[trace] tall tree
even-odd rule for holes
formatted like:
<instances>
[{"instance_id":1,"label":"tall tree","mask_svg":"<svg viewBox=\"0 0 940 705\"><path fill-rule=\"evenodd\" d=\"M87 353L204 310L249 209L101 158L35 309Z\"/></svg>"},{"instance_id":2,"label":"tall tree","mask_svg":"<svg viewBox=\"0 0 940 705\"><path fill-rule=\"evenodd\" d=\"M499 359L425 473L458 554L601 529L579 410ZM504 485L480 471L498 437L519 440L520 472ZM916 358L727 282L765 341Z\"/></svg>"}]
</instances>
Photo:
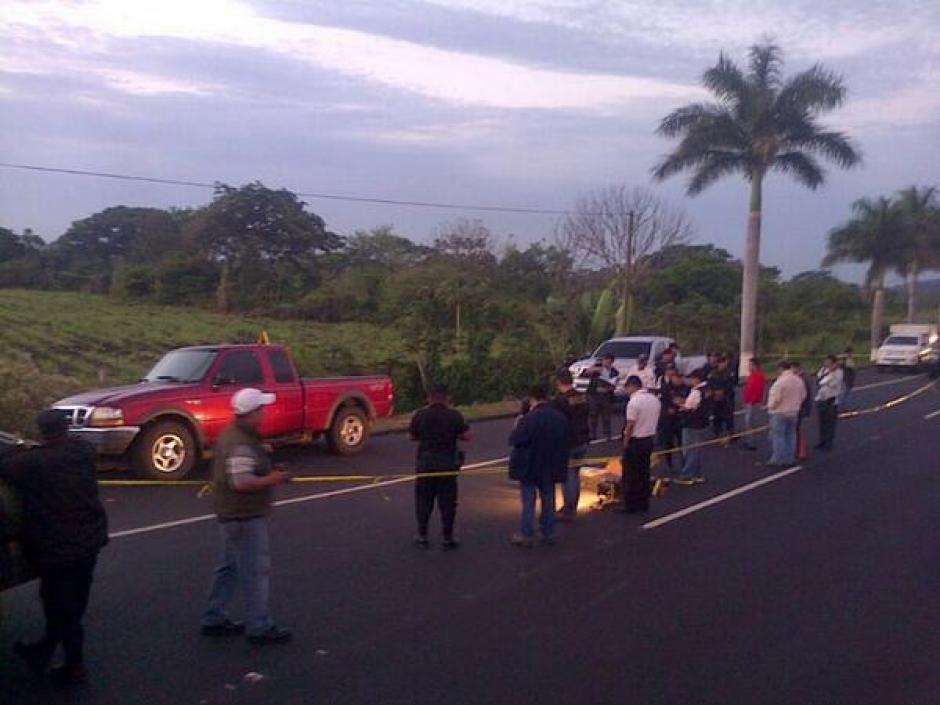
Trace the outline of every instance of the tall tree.
<instances>
[{"instance_id":1,"label":"tall tree","mask_svg":"<svg viewBox=\"0 0 940 705\"><path fill-rule=\"evenodd\" d=\"M262 283L275 286L273 297L278 298L290 272L306 279L312 278L316 255L340 249L343 239L328 230L322 218L305 210L303 202L291 191L269 189L259 182L237 188L219 184L213 201L189 220L187 235L207 253L210 259L220 265L221 273L217 293L217 305L222 310L229 309L232 284L237 277L250 288L258 287Z\"/></svg>"},{"instance_id":2,"label":"tall tree","mask_svg":"<svg viewBox=\"0 0 940 705\"><path fill-rule=\"evenodd\" d=\"M577 202L573 211L559 222L556 235L558 246L573 257L576 263L582 266L604 269L611 275L611 293L614 303L616 335L629 333L633 323L636 291L640 281L647 271L651 255L663 248L685 243L691 239L692 225L684 212L671 206L649 190L618 185L605 188L583 196Z\"/></svg>"},{"instance_id":3,"label":"tall tree","mask_svg":"<svg viewBox=\"0 0 940 705\"><path fill-rule=\"evenodd\" d=\"M905 256L903 245L904 233L904 219L901 210L888 198L882 197L874 200L866 198L857 201L852 205L853 217L847 222L829 232L827 251L821 265L828 267L840 262L869 263L864 283L872 298L872 306L870 330L870 351L872 361L880 344L884 322L885 277L888 272L901 266Z\"/></svg>"},{"instance_id":4,"label":"tall tree","mask_svg":"<svg viewBox=\"0 0 940 705\"><path fill-rule=\"evenodd\" d=\"M670 138L682 137L679 145L653 169L654 176L661 180L686 170L693 173L686 192L694 196L722 177L732 174L743 176L750 184L751 189L742 281L740 340L740 371L745 375L747 362L755 353L763 186L765 176L773 170L789 174L809 189L817 189L824 181L824 172L817 157L823 157L845 169L860 163L859 152L846 135L820 125L817 117L842 105L847 94L842 78L819 64L786 79L782 75L782 51L770 42L750 47L748 71L744 71L722 52L715 66L705 71L701 82L716 97L716 102L689 104L670 113L659 123L658 134Z\"/></svg>"},{"instance_id":5,"label":"tall tree","mask_svg":"<svg viewBox=\"0 0 940 705\"><path fill-rule=\"evenodd\" d=\"M908 291L907 312L907 322L914 322L916 313L919 278L920 272L940 268L940 206L937 202L937 189L933 187L922 187L912 186L899 192L897 196L897 205L901 212L904 223L906 254L901 273L906 279Z\"/></svg>"}]
</instances>

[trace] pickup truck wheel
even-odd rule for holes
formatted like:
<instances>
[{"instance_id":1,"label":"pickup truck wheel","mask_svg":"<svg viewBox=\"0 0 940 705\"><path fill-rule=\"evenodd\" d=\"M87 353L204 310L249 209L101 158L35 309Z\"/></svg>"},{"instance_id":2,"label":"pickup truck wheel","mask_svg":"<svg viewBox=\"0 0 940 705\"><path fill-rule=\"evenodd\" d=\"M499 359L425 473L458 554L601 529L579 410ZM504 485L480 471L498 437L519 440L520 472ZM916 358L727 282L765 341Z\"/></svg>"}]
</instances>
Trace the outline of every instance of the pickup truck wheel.
<instances>
[{"instance_id":1,"label":"pickup truck wheel","mask_svg":"<svg viewBox=\"0 0 940 705\"><path fill-rule=\"evenodd\" d=\"M350 406L341 408L336 414L332 425L327 436L327 443L331 451L337 454L347 456L359 453L363 448L369 433L369 423L365 414L357 407Z\"/></svg>"},{"instance_id":2,"label":"pickup truck wheel","mask_svg":"<svg viewBox=\"0 0 940 705\"><path fill-rule=\"evenodd\" d=\"M179 480L188 476L196 464L197 458L196 442L192 432L186 425L173 421L164 421L155 424L145 429L135 446L133 461L133 469L135 473L147 479L168 480Z\"/></svg>"}]
</instances>

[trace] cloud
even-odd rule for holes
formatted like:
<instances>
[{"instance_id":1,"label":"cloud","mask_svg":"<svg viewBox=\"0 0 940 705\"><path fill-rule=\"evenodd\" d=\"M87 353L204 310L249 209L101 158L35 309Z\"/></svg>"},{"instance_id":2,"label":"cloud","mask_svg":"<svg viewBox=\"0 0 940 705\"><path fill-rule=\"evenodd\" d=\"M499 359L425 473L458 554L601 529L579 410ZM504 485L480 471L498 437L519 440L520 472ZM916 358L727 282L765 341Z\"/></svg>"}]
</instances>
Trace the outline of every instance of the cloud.
<instances>
[{"instance_id":1,"label":"cloud","mask_svg":"<svg viewBox=\"0 0 940 705\"><path fill-rule=\"evenodd\" d=\"M30 30L42 30L51 42L68 46L76 32L90 33L99 47L110 38L163 37L229 44L274 52L358 79L363 79L450 103L504 108L577 109L600 109L653 98L688 99L700 94L698 87L641 77L542 69L500 59L432 47L355 30L284 21L257 14L249 5L233 0L140 0L131 4L123 0L93 0L82 3L8 1L5 25L21 36ZM140 91L147 84L140 80L124 83ZM151 89L160 84L157 78L152 78Z\"/></svg>"}]
</instances>

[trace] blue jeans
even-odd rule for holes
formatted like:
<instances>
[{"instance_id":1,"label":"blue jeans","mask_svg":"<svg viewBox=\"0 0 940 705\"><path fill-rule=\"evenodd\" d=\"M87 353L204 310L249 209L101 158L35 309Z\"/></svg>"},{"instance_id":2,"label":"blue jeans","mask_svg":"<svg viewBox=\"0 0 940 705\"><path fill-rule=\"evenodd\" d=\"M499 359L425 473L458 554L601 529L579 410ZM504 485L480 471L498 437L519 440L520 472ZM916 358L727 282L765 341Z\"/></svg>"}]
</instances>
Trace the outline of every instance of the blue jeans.
<instances>
[{"instance_id":1,"label":"blue jeans","mask_svg":"<svg viewBox=\"0 0 940 705\"><path fill-rule=\"evenodd\" d=\"M703 448L699 447L695 448L688 448L690 446L705 442L708 438L708 434L707 429L682 428L682 446L687 449L683 451L684 463L680 472L680 478L684 479L703 478L703 473L701 457Z\"/></svg>"},{"instance_id":2,"label":"blue jeans","mask_svg":"<svg viewBox=\"0 0 940 705\"><path fill-rule=\"evenodd\" d=\"M751 431L754 427L754 417L758 406L754 404L745 404L744 412L745 431ZM744 445L749 448L756 448L756 434L751 434L744 437Z\"/></svg>"},{"instance_id":3,"label":"blue jeans","mask_svg":"<svg viewBox=\"0 0 940 705\"><path fill-rule=\"evenodd\" d=\"M769 415L769 437L771 448L771 456L768 464L775 465L787 465L796 463L797 429L798 416L775 413Z\"/></svg>"},{"instance_id":4,"label":"blue jeans","mask_svg":"<svg viewBox=\"0 0 940 705\"><path fill-rule=\"evenodd\" d=\"M203 617L203 624L208 626L220 624L228 618L227 609L240 582L243 590L246 607L246 625L248 634L259 634L272 626L268 605L269 597L270 555L267 518L257 518L244 521L221 522L219 526L222 542L222 554L218 565L215 570L207 607Z\"/></svg>"},{"instance_id":5,"label":"blue jeans","mask_svg":"<svg viewBox=\"0 0 940 705\"><path fill-rule=\"evenodd\" d=\"M581 486L580 471L580 466L569 465L566 480L562 486L562 494L564 502L563 509L566 513L572 516L576 514L579 502ZM569 458L573 461L583 459L587 452L587 446L582 446L571 450Z\"/></svg>"},{"instance_id":6,"label":"blue jeans","mask_svg":"<svg viewBox=\"0 0 940 705\"><path fill-rule=\"evenodd\" d=\"M524 482L520 483L522 511L520 531L523 536L531 539L535 534L535 511L536 495L538 494L541 503L540 522L542 537L549 538L553 536L555 525L555 484L550 477L548 480L537 483Z\"/></svg>"}]
</instances>

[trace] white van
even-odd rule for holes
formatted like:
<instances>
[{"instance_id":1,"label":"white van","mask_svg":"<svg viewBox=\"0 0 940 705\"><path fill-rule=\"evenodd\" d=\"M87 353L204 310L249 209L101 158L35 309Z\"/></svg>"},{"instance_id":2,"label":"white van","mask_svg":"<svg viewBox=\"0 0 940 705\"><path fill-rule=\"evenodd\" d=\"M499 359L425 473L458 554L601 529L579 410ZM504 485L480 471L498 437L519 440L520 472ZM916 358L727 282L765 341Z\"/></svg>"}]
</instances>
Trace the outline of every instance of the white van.
<instances>
[{"instance_id":1,"label":"white van","mask_svg":"<svg viewBox=\"0 0 940 705\"><path fill-rule=\"evenodd\" d=\"M880 373L890 369L913 371L921 371L929 365L933 344L937 342L938 332L938 326L931 324L895 324L890 326L890 335L876 352L876 363Z\"/></svg>"}]
</instances>

